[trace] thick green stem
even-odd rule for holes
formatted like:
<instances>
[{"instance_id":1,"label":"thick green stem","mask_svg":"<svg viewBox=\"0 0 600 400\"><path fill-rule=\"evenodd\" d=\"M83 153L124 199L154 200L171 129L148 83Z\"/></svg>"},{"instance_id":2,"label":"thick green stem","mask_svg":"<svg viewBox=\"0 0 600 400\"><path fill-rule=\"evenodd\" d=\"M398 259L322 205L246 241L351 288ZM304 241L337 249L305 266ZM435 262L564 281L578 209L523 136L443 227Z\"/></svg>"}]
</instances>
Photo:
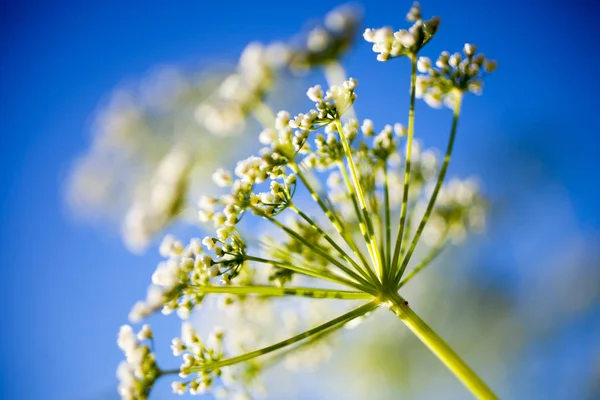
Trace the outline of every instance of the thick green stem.
<instances>
[{"instance_id":1,"label":"thick green stem","mask_svg":"<svg viewBox=\"0 0 600 400\"><path fill-rule=\"evenodd\" d=\"M434 190L428 203L427 207L404 258L401 266L396 275L394 283L397 284L400 280L405 270L416 247L435 205L436 199L444 180L450 160L456 134L458 119L460 114L462 95L461 91L456 93L456 103L453 118L451 131L449 139L443 164L440 171Z\"/></svg>"},{"instance_id":2,"label":"thick green stem","mask_svg":"<svg viewBox=\"0 0 600 400\"><path fill-rule=\"evenodd\" d=\"M407 302L397 294L395 293L388 298L390 303L390 308L398 317L417 337L461 382L473 395L476 399L497 399L497 397L485 383L481 379L452 349L445 341L441 338L409 307Z\"/></svg>"},{"instance_id":3,"label":"thick green stem","mask_svg":"<svg viewBox=\"0 0 600 400\"><path fill-rule=\"evenodd\" d=\"M408 133L406 153L406 157L404 175L403 198L401 208L400 219L396 241L394 249L394 254L390 267L395 273L399 260L400 250L406 222L407 210L409 194L410 176L411 165L412 147L414 132L414 120L415 94L416 96L417 59L416 55L411 55L411 73L410 96L410 104L408 122Z\"/></svg>"}]
</instances>

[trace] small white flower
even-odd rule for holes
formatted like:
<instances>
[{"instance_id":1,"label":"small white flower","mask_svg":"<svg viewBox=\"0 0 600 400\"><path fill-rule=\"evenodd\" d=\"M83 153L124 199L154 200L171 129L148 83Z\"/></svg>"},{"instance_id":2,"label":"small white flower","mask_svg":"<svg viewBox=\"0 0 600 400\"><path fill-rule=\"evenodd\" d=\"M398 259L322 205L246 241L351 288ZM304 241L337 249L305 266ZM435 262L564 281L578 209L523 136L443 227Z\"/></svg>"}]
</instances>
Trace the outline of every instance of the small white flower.
<instances>
[{"instance_id":1,"label":"small white flower","mask_svg":"<svg viewBox=\"0 0 600 400\"><path fill-rule=\"evenodd\" d=\"M131 354L135 351L137 347L137 343L136 339L135 334L131 326L127 325L123 325L120 329L118 334L117 343L118 347L126 354Z\"/></svg>"},{"instance_id":2,"label":"small white flower","mask_svg":"<svg viewBox=\"0 0 600 400\"><path fill-rule=\"evenodd\" d=\"M140 341L146 340L152 338L152 332L151 328L148 324L144 324L141 329L138 333L136 338Z\"/></svg>"},{"instance_id":3,"label":"small white flower","mask_svg":"<svg viewBox=\"0 0 600 400\"><path fill-rule=\"evenodd\" d=\"M171 348L173 355L173 356L177 357L181 355L184 351L185 347L181 339L177 338L173 338L172 341Z\"/></svg>"},{"instance_id":4,"label":"small white flower","mask_svg":"<svg viewBox=\"0 0 600 400\"><path fill-rule=\"evenodd\" d=\"M432 67L431 60L427 57L419 57L417 64L417 68L419 72L423 73L427 73Z\"/></svg>"},{"instance_id":5,"label":"small white flower","mask_svg":"<svg viewBox=\"0 0 600 400\"><path fill-rule=\"evenodd\" d=\"M316 103L323 101L323 91L321 86L320 85L316 85L310 88L309 88L306 94L310 100Z\"/></svg>"},{"instance_id":6,"label":"small white flower","mask_svg":"<svg viewBox=\"0 0 600 400\"><path fill-rule=\"evenodd\" d=\"M230 172L224 169L220 168L212 175L213 180L217 186L222 187L227 187L231 185L232 183L232 177Z\"/></svg>"},{"instance_id":7,"label":"small white flower","mask_svg":"<svg viewBox=\"0 0 600 400\"><path fill-rule=\"evenodd\" d=\"M362 134L368 137L373 135L374 133L373 121L369 119L364 119L361 127Z\"/></svg>"},{"instance_id":8,"label":"small white flower","mask_svg":"<svg viewBox=\"0 0 600 400\"><path fill-rule=\"evenodd\" d=\"M184 395L187 388L185 384L185 383L177 381L171 383L171 385L173 393L180 395Z\"/></svg>"},{"instance_id":9,"label":"small white flower","mask_svg":"<svg viewBox=\"0 0 600 400\"><path fill-rule=\"evenodd\" d=\"M473 56L476 52L477 48L476 45L467 43L464 46L464 53L468 56Z\"/></svg>"}]
</instances>

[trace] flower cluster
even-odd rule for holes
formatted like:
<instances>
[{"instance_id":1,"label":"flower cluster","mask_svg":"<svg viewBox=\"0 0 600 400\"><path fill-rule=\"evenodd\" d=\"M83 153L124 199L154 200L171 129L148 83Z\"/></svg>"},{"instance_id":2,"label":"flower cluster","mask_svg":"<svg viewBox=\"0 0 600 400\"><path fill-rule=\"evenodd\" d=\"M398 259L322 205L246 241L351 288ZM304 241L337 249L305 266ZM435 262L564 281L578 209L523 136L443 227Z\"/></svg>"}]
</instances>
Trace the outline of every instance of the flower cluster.
<instances>
[{"instance_id":1,"label":"flower cluster","mask_svg":"<svg viewBox=\"0 0 600 400\"><path fill-rule=\"evenodd\" d=\"M222 82L213 98L200 104L197 108L195 114L197 121L212 133L219 135L238 134L243 131L246 125L246 118L249 113L260 104L272 86L277 69L287 64L290 56L290 50L283 43L277 43L266 46L256 43L251 43L243 51L238 64L237 72L229 76Z\"/></svg>"},{"instance_id":2,"label":"flower cluster","mask_svg":"<svg viewBox=\"0 0 600 400\"><path fill-rule=\"evenodd\" d=\"M239 155L231 141L233 134L244 131L249 117L253 116L262 122L269 119L269 110L265 103L278 82L290 71L327 65L341 57L353 42L361 18L357 8L348 5L336 8L326 15L323 27L314 28L303 41L276 42L266 45L252 42L245 48L234 71L228 69L190 71L172 66L153 71L137 83L124 85L116 89L107 103L101 106L93 123L94 139L90 149L73 166L67 187L69 204L79 215L103 222L109 221L120 225L124 242L131 251L138 252L145 250L158 233L174 221L187 220L189 208L177 208L186 200L197 196L196 188L202 186L207 174L219 164ZM187 164L178 179L164 181L161 175L164 168L176 170L176 164L187 157ZM243 139L236 136L236 145ZM205 146L206 140L210 140L211 146ZM172 186L167 193L165 186Z\"/></svg>"},{"instance_id":3,"label":"flower cluster","mask_svg":"<svg viewBox=\"0 0 600 400\"><path fill-rule=\"evenodd\" d=\"M441 20L437 16L425 21L421 17L421 11L419 3L415 2L406 17L409 22L414 22L412 26L407 30L401 29L395 32L389 27L385 27L377 29L366 29L363 35L364 39L368 42L373 43L373 50L377 54L377 60L382 61L386 61L393 58L410 55L414 56L431 40L437 31Z\"/></svg>"},{"instance_id":4,"label":"flower cluster","mask_svg":"<svg viewBox=\"0 0 600 400\"><path fill-rule=\"evenodd\" d=\"M455 53L451 55L447 51L442 52L436 61L434 66L428 57L420 57L417 64L418 70L425 75L417 76L416 89L416 96L425 100L430 107L439 108L444 104L453 110L456 106L457 98L462 92L470 92L478 95L482 93L484 74L493 72L496 68L496 62L485 58L483 54L476 54L476 46L472 44L464 44L463 53Z\"/></svg>"},{"instance_id":5,"label":"flower cluster","mask_svg":"<svg viewBox=\"0 0 600 400\"><path fill-rule=\"evenodd\" d=\"M119 347L125 354L126 360L121 362L117 370L117 376L119 380L118 392L123 400L138 400L146 398L155 381L162 373L157 366L154 353L150 349L144 342L152 339L152 331L148 325L144 325L140 331L136 335L131 326L125 325L121 327L118 336L117 343Z\"/></svg>"},{"instance_id":6,"label":"flower cluster","mask_svg":"<svg viewBox=\"0 0 600 400\"><path fill-rule=\"evenodd\" d=\"M222 374L220 368L214 368L210 370L204 370L198 374L194 372L194 367L201 367L207 363L215 363L223 358L223 331L219 328L215 328L212 334L210 335L207 344L203 343L193 327L188 323L182 324L182 333L181 338L173 338L171 348L174 356L178 357L183 355L184 362L180 369L179 376L187 381L178 381L172 382L172 386L173 392L181 395L188 391L193 395L205 393L213 384L214 377L218 377ZM192 379L191 375L196 375Z\"/></svg>"},{"instance_id":7,"label":"flower cluster","mask_svg":"<svg viewBox=\"0 0 600 400\"><path fill-rule=\"evenodd\" d=\"M273 87L278 74L284 69L301 69L312 68L337 60L351 44L355 36L359 21L359 15L355 7L343 6L333 10L327 14L323 27L319 26L311 30L306 37L304 44L300 46L290 43L277 42L267 45L252 43L245 48L239 60L237 72L225 78L212 98L202 103L197 107L195 115L198 122L212 133L219 135L239 134L245 129L247 116L259 108Z\"/></svg>"},{"instance_id":8,"label":"flower cluster","mask_svg":"<svg viewBox=\"0 0 600 400\"><path fill-rule=\"evenodd\" d=\"M158 166L152 178L149 192L143 197L138 197L131 206L125 216L123 227L123 235L129 247L135 249L141 249L148 243L153 235L177 215L182 210L187 192L188 178L192 162L189 155L182 148L175 148L166 154Z\"/></svg>"},{"instance_id":9,"label":"flower cluster","mask_svg":"<svg viewBox=\"0 0 600 400\"><path fill-rule=\"evenodd\" d=\"M295 69L303 69L325 64L339 59L344 52L352 45L359 25L360 16L356 7L350 5L346 5L337 8L331 11L326 15L323 26L318 26L310 30L306 36L302 41L303 45L294 49L290 62L290 66Z\"/></svg>"}]
</instances>

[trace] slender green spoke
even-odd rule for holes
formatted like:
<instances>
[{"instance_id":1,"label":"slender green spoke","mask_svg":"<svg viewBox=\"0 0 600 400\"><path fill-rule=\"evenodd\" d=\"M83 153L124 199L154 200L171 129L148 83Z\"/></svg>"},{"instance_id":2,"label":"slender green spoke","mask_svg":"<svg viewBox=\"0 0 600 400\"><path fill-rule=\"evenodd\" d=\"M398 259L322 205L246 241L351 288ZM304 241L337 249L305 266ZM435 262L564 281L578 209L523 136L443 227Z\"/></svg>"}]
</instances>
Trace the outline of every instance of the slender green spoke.
<instances>
[{"instance_id":1,"label":"slender green spoke","mask_svg":"<svg viewBox=\"0 0 600 400\"><path fill-rule=\"evenodd\" d=\"M314 189L304 174L301 170L296 163L291 163L290 167L295 174L299 177L311 195L313 199L319 206L329 219L335 228L339 233L343 235L344 230L342 224L337 215L333 213L331 209L325 204L319 195Z\"/></svg>"},{"instance_id":2,"label":"slender green spoke","mask_svg":"<svg viewBox=\"0 0 600 400\"><path fill-rule=\"evenodd\" d=\"M356 166L354 162L349 142L344 132L340 121L336 118L335 123L341 139L342 144L348 163L357 196L367 227L368 236L366 245L371 247L373 265L379 270L380 279L383 279L383 264L381 260L381 257L374 232L373 225L368 208Z\"/></svg>"},{"instance_id":3,"label":"slender green spoke","mask_svg":"<svg viewBox=\"0 0 600 400\"><path fill-rule=\"evenodd\" d=\"M446 234L430 251L421 262L402 279L398 286L398 290L402 287L416 275L433 261L446 247L447 242L446 239Z\"/></svg>"},{"instance_id":4,"label":"slender green spoke","mask_svg":"<svg viewBox=\"0 0 600 400\"><path fill-rule=\"evenodd\" d=\"M277 220L271 217L264 217L273 223L284 231L289 235L293 237L308 248L313 251L324 259L337 267L342 271L361 285L365 287L369 287L370 283L366 280L333 257L327 252L320 247L309 243L300 235Z\"/></svg>"},{"instance_id":5,"label":"slender green spoke","mask_svg":"<svg viewBox=\"0 0 600 400\"><path fill-rule=\"evenodd\" d=\"M289 207L314 228L334 249L362 275L365 279L369 279L367 272L345 251L317 224L307 215L299 209L292 203Z\"/></svg>"},{"instance_id":6,"label":"slender green spoke","mask_svg":"<svg viewBox=\"0 0 600 400\"><path fill-rule=\"evenodd\" d=\"M390 210L389 187L389 180L388 174L387 163L385 160L383 164L384 184L384 203L385 225L385 258L388 264L388 273L391 277L391 273L394 271L391 262L391 219Z\"/></svg>"},{"instance_id":7,"label":"slender green spoke","mask_svg":"<svg viewBox=\"0 0 600 400\"><path fill-rule=\"evenodd\" d=\"M412 232L412 227L414 215L415 210L417 205L417 201L415 201L409 205L408 209L407 216L404 233L404 236L402 240L401 245L400 258L404 257L408 246L409 238Z\"/></svg>"},{"instance_id":8,"label":"slender green spoke","mask_svg":"<svg viewBox=\"0 0 600 400\"><path fill-rule=\"evenodd\" d=\"M336 230L342 237L347 244L358 257L360 258L363 265L368 266L364 256L354 241L351 235L347 234L346 230L339 218L326 203L325 203L314 189L306 177L297 164L293 163L289 166L293 171L301 180L315 201L326 215Z\"/></svg>"},{"instance_id":9,"label":"slender green spoke","mask_svg":"<svg viewBox=\"0 0 600 400\"><path fill-rule=\"evenodd\" d=\"M481 379L453 350L445 341L441 338L409 307L407 302L395 292L390 298L390 308L397 316L436 356L461 382L478 399L492 400L498 398L491 390Z\"/></svg>"},{"instance_id":10,"label":"slender green spoke","mask_svg":"<svg viewBox=\"0 0 600 400\"><path fill-rule=\"evenodd\" d=\"M273 265L280 268L285 269L308 276L320 279L328 280L328 281L357 289L362 290L362 286L341 276L337 276L324 269L316 270L302 267L288 263L254 256L246 255L245 260Z\"/></svg>"},{"instance_id":11,"label":"slender green spoke","mask_svg":"<svg viewBox=\"0 0 600 400\"><path fill-rule=\"evenodd\" d=\"M410 175L411 165L412 147L414 132L414 111L415 105L416 83L417 69L416 71L417 62L416 55L411 55L411 70L410 97L410 103L408 123L408 132L406 156L404 175L403 196L400 215L400 219L395 247L394 248L394 255L392 260L391 267L395 273L398 264L402 239L403 238L406 221L408 200L409 196Z\"/></svg>"},{"instance_id":12,"label":"slender green spoke","mask_svg":"<svg viewBox=\"0 0 600 400\"><path fill-rule=\"evenodd\" d=\"M327 322L288 339L255 351L246 354L231 358L207 363L201 366L189 368L186 372L192 373L216 369L246 361L276 351L313 336L324 333L331 329L335 329L373 310L381 304L377 301L372 301L353 310Z\"/></svg>"},{"instance_id":13,"label":"slender green spoke","mask_svg":"<svg viewBox=\"0 0 600 400\"><path fill-rule=\"evenodd\" d=\"M369 245L369 238L367 228L364 217L361 211L358 203L357 196L347 171L345 164L342 161L338 162L338 167L345 183L347 189L350 195L357 218L359 225L359 229L367 246L367 250L372 260L376 257L372 252L372 249ZM363 262L366 268L374 283L378 281L378 279L371 267L371 264L367 263L363 255Z\"/></svg>"},{"instance_id":14,"label":"slender green spoke","mask_svg":"<svg viewBox=\"0 0 600 400\"><path fill-rule=\"evenodd\" d=\"M409 247L407 253L403 259L402 264L396 275L395 284L399 282L417 245L421 235L432 212L439 192L444 180L450 160L456 134L458 119L460 112L462 94L457 96L457 103L454 112L451 131L443 163L433 192L429 201L425 212L421 220Z\"/></svg>"},{"instance_id":15,"label":"slender green spoke","mask_svg":"<svg viewBox=\"0 0 600 400\"><path fill-rule=\"evenodd\" d=\"M236 295L253 295L273 297L289 296L293 296L315 298L325 298L355 300L367 300L372 299L372 295L363 292L328 289L313 288L307 287L287 287L252 285L254 286L236 286L226 285L220 286L204 285L188 286L193 293L220 293Z\"/></svg>"}]
</instances>

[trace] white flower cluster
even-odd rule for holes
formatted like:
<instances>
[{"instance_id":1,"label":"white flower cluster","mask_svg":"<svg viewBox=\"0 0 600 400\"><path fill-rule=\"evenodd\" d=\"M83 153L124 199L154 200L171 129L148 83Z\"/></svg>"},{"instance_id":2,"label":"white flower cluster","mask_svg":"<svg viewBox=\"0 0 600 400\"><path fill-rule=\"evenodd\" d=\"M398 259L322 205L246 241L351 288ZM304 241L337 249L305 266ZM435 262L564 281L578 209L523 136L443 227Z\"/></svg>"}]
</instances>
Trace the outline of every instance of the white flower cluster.
<instances>
[{"instance_id":1,"label":"white flower cluster","mask_svg":"<svg viewBox=\"0 0 600 400\"><path fill-rule=\"evenodd\" d=\"M118 334L117 343L119 347L125 354L126 359L119 364L117 371L117 378L119 379L118 392L123 400L143 400L147 398L147 395L154 382L161 374L155 362L155 356L147 345L142 342L152 339L152 331L148 325L144 325L137 335L133 331L132 327L128 325L123 325Z\"/></svg>"},{"instance_id":2,"label":"white flower cluster","mask_svg":"<svg viewBox=\"0 0 600 400\"><path fill-rule=\"evenodd\" d=\"M261 104L272 88L278 72L285 68L311 68L338 59L349 47L355 35L359 20L357 9L350 6L341 6L327 14L324 27L316 27L308 33L305 44L299 47L281 42L266 45L251 43L247 46L240 57L237 72L224 79L214 96L197 107L195 114L197 121L210 132L219 135L239 134L245 129L247 116Z\"/></svg>"},{"instance_id":3,"label":"white flower cluster","mask_svg":"<svg viewBox=\"0 0 600 400\"><path fill-rule=\"evenodd\" d=\"M155 233L167 224L177 214L181 211L187 192L187 182L191 164L190 156L182 148L175 148L166 154L158 166L153 177L150 182L149 189L137 196L126 214L122 228L124 238L128 247L133 250L138 251L144 249Z\"/></svg>"},{"instance_id":4,"label":"white flower cluster","mask_svg":"<svg viewBox=\"0 0 600 400\"><path fill-rule=\"evenodd\" d=\"M463 54L459 53L450 54L446 51L442 52L436 61L434 66L428 57L420 57L417 64L418 70L425 75L418 75L416 85L416 97L424 99L429 106L439 108L444 104L451 109L455 108L458 96L467 91L478 95L482 93L484 75L493 72L497 65L495 61L487 59L483 54L476 54L476 46L472 44L464 44Z\"/></svg>"},{"instance_id":5,"label":"white flower cluster","mask_svg":"<svg viewBox=\"0 0 600 400\"><path fill-rule=\"evenodd\" d=\"M223 347L223 330L218 327L214 328L205 345L202 341L192 326L188 323L182 323L182 335L173 339L171 347L174 356L183 356L183 363L180 368L179 376L184 379L196 374L193 370L194 367L202 367L205 363L216 362L223 358L224 354ZM221 376L222 371L217 368L212 370L205 370L197 374L197 377L183 381L178 381L172 382L172 392L183 396L187 390L192 395L204 394L213 385L214 377Z\"/></svg>"},{"instance_id":6,"label":"white flower cluster","mask_svg":"<svg viewBox=\"0 0 600 400\"><path fill-rule=\"evenodd\" d=\"M437 31L440 22L440 18L436 17L426 21L422 20L419 2L415 2L407 15L407 20L414 23L408 30L402 29L395 32L389 27L385 27L377 29L366 29L363 36L366 41L373 44L372 50L377 54L377 60L382 61L386 61L390 59L408 55L416 55L422 47L430 41Z\"/></svg>"},{"instance_id":7,"label":"white flower cluster","mask_svg":"<svg viewBox=\"0 0 600 400\"><path fill-rule=\"evenodd\" d=\"M160 254L167 259L159 263L152 277L152 284L149 288L146 300L137 302L132 309L129 316L131 322L138 322L147 316L161 309L164 314L168 314L176 309L178 314L182 318L187 318L192 309L203 300L203 295L196 293L186 294L185 289L190 280L197 284L206 284L211 274L212 260L203 250L200 240L196 238L191 240L186 247L171 235L167 235L160 246Z\"/></svg>"},{"instance_id":8,"label":"white flower cluster","mask_svg":"<svg viewBox=\"0 0 600 400\"><path fill-rule=\"evenodd\" d=\"M277 70L287 64L290 56L290 51L287 46L281 43L276 43L265 46L258 43L250 43L244 50L239 61L237 72L227 77L220 85L214 97L200 104L197 108L195 114L197 121L208 130L214 134L221 135L239 134L245 129L247 116L263 99L271 88Z\"/></svg>"},{"instance_id":9,"label":"white flower cluster","mask_svg":"<svg viewBox=\"0 0 600 400\"><path fill-rule=\"evenodd\" d=\"M152 71L138 81L128 82L117 88L99 108L92 122L92 144L71 169L66 187L69 204L79 217L104 225L116 225L121 231L123 239L129 250L136 252L143 251L165 225L181 217L181 213L172 214L170 205L189 196L199 188L210 172L220 164L239 156L239 148L232 145L233 138L216 137L200 127L193 116L193 109L212 91L221 72L187 71L169 65ZM240 144L243 138L236 138L236 144ZM185 197L182 193L181 188L185 188ZM212 145L205 146L208 139Z\"/></svg>"},{"instance_id":10,"label":"white flower cluster","mask_svg":"<svg viewBox=\"0 0 600 400\"><path fill-rule=\"evenodd\" d=\"M307 96L311 101L315 102L315 108L306 113L300 113L289 122L289 126L292 128L310 131L322 128L339 118L351 107L356 99L355 90L358 84L357 80L353 78L349 78L340 85L333 85L324 93L320 85L316 85L308 89Z\"/></svg>"},{"instance_id":11,"label":"white flower cluster","mask_svg":"<svg viewBox=\"0 0 600 400\"><path fill-rule=\"evenodd\" d=\"M290 64L291 68L305 69L328 63L337 59L351 46L355 38L360 19L360 15L358 9L354 6L348 5L344 5L329 12L325 17L323 26L318 26L310 30L306 36L302 41L303 45L294 49Z\"/></svg>"}]
</instances>

